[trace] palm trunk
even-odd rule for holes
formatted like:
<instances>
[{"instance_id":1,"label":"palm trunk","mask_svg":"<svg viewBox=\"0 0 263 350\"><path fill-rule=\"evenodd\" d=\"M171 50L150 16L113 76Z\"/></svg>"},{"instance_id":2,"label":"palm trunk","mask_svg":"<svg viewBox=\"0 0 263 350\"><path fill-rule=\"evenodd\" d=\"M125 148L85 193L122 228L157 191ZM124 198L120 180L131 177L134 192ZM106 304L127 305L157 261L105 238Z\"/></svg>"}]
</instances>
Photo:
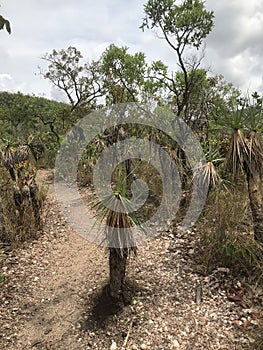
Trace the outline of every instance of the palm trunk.
<instances>
[{"instance_id":1,"label":"palm trunk","mask_svg":"<svg viewBox=\"0 0 263 350\"><path fill-rule=\"evenodd\" d=\"M133 181L132 166L132 164L131 159L126 159L125 162L126 179L127 188L125 189L128 190L130 193L131 187L131 185Z\"/></svg>"},{"instance_id":2,"label":"palm trunk","mask_svg":"<svg viewBox=\"0 0 263 350\"><path fill-rule=\"evenodd\" d=\"M1 198L0 201L0 239L3 239L6 233L5 226L4 214L3 207L1 202Z\"/></svg>"},{"instance_id":3,"label":"palm trunk","mask_svg":"<svg viewBox=\"0 0 263 350\"><path fill-rule=\"evenodd\" d=\"M127 261L128 253L125 251L121 251L120 249L114 248L110 248L109 264L110 266L110 291L111 297L115 298L116 299L120 299L122 296L123 287L125 278Z\"/></svg>"},{"instance_id":4,"label":"palm trunk","mask_svg":"<svg viewBox=\"0 0 263 350\"><path fill-rule=\"evenodd\" d=\"M40 216L41 207L40 202L38 198L39 189L37 184L34 181L30 186L30 194L34 216L36 229L40 229L41 227L41 214Z\"/></svg>"},{"instance_id":5,"label":"palm trunk","mask_svg":"<svg viewBox=\"0 0 263 350\"><path fill-rule=\"evenodd\" d=\"M254 234L255 240L256 240L263 243L263 202L262 187L262 183L261 178L259 174L256 174L252 175L251 173L247 173L247 180L250 203L250 205L252 214L254 229Z\"/></svg>"}]
</instances>

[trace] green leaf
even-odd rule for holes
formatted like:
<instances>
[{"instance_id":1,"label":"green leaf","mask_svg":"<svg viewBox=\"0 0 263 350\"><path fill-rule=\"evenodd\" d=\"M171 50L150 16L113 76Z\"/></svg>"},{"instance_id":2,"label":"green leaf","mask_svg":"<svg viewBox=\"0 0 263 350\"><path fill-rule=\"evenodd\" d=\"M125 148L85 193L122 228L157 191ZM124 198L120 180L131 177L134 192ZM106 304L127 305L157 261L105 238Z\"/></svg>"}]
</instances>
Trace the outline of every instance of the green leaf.
<instances>
[{"instance_id":1,"label":"green leaf","mask_svg":"<svg viewBox=\"0 0 263 350\"><path fill-rule=\"evenodd\" d=\"M10 35L11 33L11 29L10 22L4 18L4 17L0 15L0 30L3 30L5 27L7 31Z\"/></svg>"},{"instance_id":2,"label":"green leaf","mask_svg":"<svg viewBox=\"0 0 263 350\"><path fill-rule=\"evenodd\" d=\"M5 25L6 29L9 34L11 34L11 29L10 22L7 20L6 19Z\"/></svg>"}]
</instances>

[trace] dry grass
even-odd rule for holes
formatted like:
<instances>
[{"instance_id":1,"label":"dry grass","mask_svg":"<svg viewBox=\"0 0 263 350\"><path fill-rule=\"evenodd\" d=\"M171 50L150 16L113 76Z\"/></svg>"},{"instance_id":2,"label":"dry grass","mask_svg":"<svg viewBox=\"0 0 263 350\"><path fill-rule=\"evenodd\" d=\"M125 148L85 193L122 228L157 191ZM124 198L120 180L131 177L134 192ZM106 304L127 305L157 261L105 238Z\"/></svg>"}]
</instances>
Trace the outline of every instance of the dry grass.
<instances>
[{"instance_id":1,"label":"dry grass","mask_svg":"<svg viewBox=\"0 0 263 350\"><path fill-rule=\"evenodd\" d=\"M35 238L38 234L41 227L41 209L45 197L45 193L43 189L39 189L35 182L36 171L29 161L29 151L27 146L20 146L16 149L9 147L3 152L1 152L0 173L0 243L3 245L11 245L17 247L23 242L29 239Z\"/></svg>"},{"instance_id":2,"label":"dry grass","mask_svg":"<svg viewBox=\"0 0 263 350\"><path fill-rule=\"evenodd\" d=\"M230 267L234 273L243 273L247 275L252 279L261 280L263 283L263 245L255 241L253 237L253 228L249 203L246 193L246 189L241 187L236 190L223 191L216 190L210 194L206 210L202 219L197 226L198 230L201 234L201 251L206 254L201 254L197 257L205 265L212 268L216 265Z\"/></svg>"}]
</instances>

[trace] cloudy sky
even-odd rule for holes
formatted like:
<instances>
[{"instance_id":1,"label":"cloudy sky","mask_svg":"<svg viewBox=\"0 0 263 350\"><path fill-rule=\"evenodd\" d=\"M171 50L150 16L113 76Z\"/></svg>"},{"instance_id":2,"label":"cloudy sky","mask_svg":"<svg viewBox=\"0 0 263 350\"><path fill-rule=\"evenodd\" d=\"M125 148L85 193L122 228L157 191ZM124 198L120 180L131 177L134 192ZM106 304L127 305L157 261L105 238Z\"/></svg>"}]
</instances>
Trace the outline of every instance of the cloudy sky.
<instances>
[{"instance_id":1,"label":"cloudy sky","mask_svg":"<svg viewBox=\"0 0 263 350\"><path fill-rule=\"evenodd\" d=\"M140 50L145 53L149 61L161 59L172 68L176 67L175 56L173 52L165 42L157 38L153 32L149 31L142 32L139 28L142 22L143 14L143 6L146 0L43 0L0 0L0 13L10 21L12 26L12 34L8 35L6 31L0 31L0 91L20 91L24 93L32 93L50 98L62 99L60 95L51 84L41 78L38 73L38 66L45 67L45 62L40 58L46 53L54 49L66 48L71 45L77 47L88 60L97 59L109 44L113 43L119 46L124 45L130 47L130 54ZM263 0L207 0L206 5L209 10L215 10L215 26L212 32L206 40L206 55L203 65L215 74L223 74L225 79L246 92L258 91L262 95L263 88Z\"/></svg>"}]
</instances>

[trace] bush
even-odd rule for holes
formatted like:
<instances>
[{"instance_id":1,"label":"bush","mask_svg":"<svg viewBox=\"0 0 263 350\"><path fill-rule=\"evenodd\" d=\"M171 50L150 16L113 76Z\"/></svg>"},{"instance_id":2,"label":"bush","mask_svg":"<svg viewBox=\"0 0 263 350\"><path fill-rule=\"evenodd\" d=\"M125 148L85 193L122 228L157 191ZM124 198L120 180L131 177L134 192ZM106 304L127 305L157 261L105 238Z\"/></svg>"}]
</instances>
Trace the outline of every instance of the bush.
<instances>
[{"instance_id":1,"label":"bush","mask_svg":"<svg viewBox=\"0 0 263 350\"><path fill-rule=\"evenodd\" d=\"M263 278L263 245L254 240L253 231L253 227L249 203L245 189L239 186L237 190L229 189L218 189L210 193L207 206L202 219L197 226L199 232L201 232L200 241L200 246L198 258L202 264L212 268L219 265L230 268L234 273L238 274L243 273L253 279Z\"/></svg>"},{"instance_id":2,"label":"bush","mask_svg":"<svg viewBox=\"0 0 263 350\"><path fill-rule=\"evenodd\" d=\"M7 148L4 153L1 151L0 174L0 243L5 244L17 245L31 238L35 238L41 227L41 210L45 195L44 191L38 187L35 180L36 172L30 161L29 149L20 145L17 149Z\"/></svg>"}]
</instances>

